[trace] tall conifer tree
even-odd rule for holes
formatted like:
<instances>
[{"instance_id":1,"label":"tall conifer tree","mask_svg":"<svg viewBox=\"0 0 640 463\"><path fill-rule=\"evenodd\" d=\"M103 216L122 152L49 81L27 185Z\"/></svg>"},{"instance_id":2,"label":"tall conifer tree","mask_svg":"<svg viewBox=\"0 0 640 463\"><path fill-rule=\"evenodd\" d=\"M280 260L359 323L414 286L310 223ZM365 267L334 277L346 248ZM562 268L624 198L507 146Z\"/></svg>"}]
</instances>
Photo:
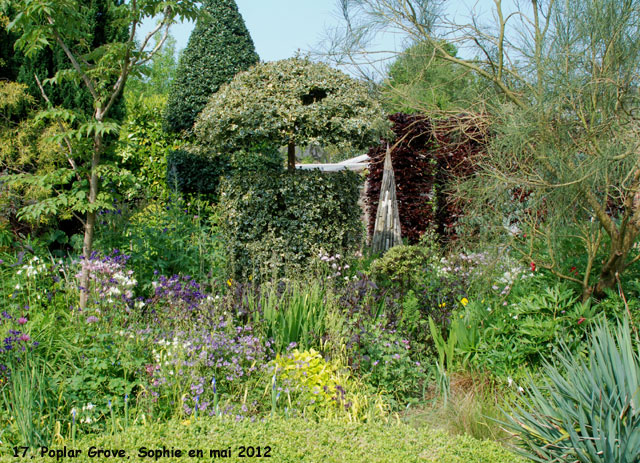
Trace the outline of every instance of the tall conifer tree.
<instances>
[{"instance_id":1,"label":"tall conifer tree","mask_svg":"<svg viewBox=\"0 0 640 463\"><path fill-rule=\"evenodd\" d=\"M234 0L205 0L204 5L205 15L198 22L180 59L176 77L171 89L165 115L165 130L175 132L191 129L197 116L207 103L211 94L217 92L220 86L232 80L236 73L247 69L260 61L251 38Z\"/></svg>"}]
</instances>

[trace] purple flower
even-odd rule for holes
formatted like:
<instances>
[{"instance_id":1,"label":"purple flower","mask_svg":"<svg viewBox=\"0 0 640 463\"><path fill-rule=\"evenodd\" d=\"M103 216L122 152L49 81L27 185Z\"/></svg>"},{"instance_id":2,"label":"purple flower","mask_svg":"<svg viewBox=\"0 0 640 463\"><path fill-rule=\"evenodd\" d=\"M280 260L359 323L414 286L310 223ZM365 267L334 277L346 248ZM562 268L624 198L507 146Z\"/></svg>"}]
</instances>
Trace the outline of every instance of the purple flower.
<instances>
[{"instance_id":1,"label":"purple flower","mask_svg":"<svg viewBox=\"0 0 640 463\"><path fill-rule=\"evenodd\" d=\"M91 323L95 323L99 321L99 319L95 316L92 315L92 316L87 317L86 322L86 323L90 324Z\"/></svg>"}]
</instances>

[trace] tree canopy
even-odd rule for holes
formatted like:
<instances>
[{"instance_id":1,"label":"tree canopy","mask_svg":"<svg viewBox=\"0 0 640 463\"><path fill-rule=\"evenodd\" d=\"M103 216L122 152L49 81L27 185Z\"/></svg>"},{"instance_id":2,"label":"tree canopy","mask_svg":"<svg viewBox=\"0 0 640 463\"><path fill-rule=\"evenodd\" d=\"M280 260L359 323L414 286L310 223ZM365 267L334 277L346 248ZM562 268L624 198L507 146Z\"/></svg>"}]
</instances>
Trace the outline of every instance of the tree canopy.
<instances>
[{"instance_id":1,"label":"tree canopy","mask_svg":"<svg viewBox=\"0 0 640 463\"><path fill-rule=\"evenodd\" d=\"M180 59L175 79L171 88L165 112L165 129L174 132L191 129L198 113L203 109L212 93L217 92L220 86L230 81L236 73L247 69L260 61L251 38L234 0L205 0L203 6L203 15L198 22Z\"/></svg>"},{"instance_id":2,"label":"tree canopy","mask_svg":"<svg viewBox=\"0 0 640 463\"><path fill-rule=\"evenodd\" d=\"M168 35L170 26L180 19L196 19L200 10L196 1L145 0L126 3L119 0L105 0L103 12L113 18L116 24L126 29L129 33L113 37L108 43L94 42L94 32L86 20L90 8L80 0L13 0L15 11L8 29L17 34L16 45L28 59L47 47L64 54L70 65L69 69L59 69L53 77L44 81L44 85L71 82L86 89L91 97L91 112L54 107L42 83L38 85L49 108L38 116L56 122L59 129L53 138L62 145L70 167L58 169L54 175L21 174L12 180L16 183L36 185L42 184L54 189L56 184L67 185L58 195L23 208L23 215L37 215L55 212L70 205L76 214L87 213L84 222L83 256L87 263L91 255L97 213L101 209L113 208L113 199L108 191L102 191L100 186L105 181L121 182L125 174L105 159L105 154L119 129L119 124L112 118L128 78L146 64L162 46ZM135 39L137 29L143 21L156 15L162 17L156 26L138 43ZM83 266L80 284L81 288L88 288L89 267ZM151 38L162 30L162 38L151 48ZM80 306L85 308L87 300L87 292L81 292Z\"/></svg>"},{"instance_id":3,"label":"tree canopy","mask_svg":"<svg viewBox=\"0 0 640 463\"><path fill-rule=\"evenodd\" d=\"M219 151L245 149L250 149L252 145L263 143L289 147L289 168L294 163L292 147L311 144L339 146L348 149L364 149L378 142L382 133L388 129L388 122L379 103L371 97L366 85L325 64L313 62L306 58L291 58L284 60L259 64L247 71L239 74L227 85L214 94L195 124L196 135L202 143L210 146Z\"/></svg>"},{"instance_id":4,"label":"tree canopy","mask_svg":"<svg viewBox=\"0 0 640 463\"><path fill-rule=\"evenodd\" d=\"M386 77L382 83L381 90L384 108L390 113L402 112L411 113L438 110L446 111L469 107L479 91L477 80L473 74L451 63L439 58L434 48L430 43L418 42L408 47L389 65ZM454 56L458 55L455 45L445 43L444 47Z\"/></svg>"}]
</instances>

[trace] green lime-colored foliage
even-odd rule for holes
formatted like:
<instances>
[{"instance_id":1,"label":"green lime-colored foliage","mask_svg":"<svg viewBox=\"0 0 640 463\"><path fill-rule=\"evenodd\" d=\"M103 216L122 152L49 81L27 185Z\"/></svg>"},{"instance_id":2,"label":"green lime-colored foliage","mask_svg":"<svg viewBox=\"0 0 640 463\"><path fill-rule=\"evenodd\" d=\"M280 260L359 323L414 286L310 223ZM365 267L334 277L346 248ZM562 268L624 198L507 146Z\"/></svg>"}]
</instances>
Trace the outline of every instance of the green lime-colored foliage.
<instances>
[{"instance_id":1,"label":"green lime-colored foliage","mask_svg":"<svg viewBox=\"0 0 640 463\"><path fill-rule=\"evenodd\" d=\"M203 5L205 15L199 19L179 62L175 80L169 94L169 100L165 113L165 129L174 132L191 129L198 113L204 108L211 95L217 92L220 87L230 81L239 72L247 69L258 62L259 58L255 50L254 45L234 0L206 0Z\"/></svg>"},{"instance_id":2,"label":"green lime-colored foliage","mask_svg":"<svg viewBox=\"0 0 640 463\"><path fill-rule=\"evenodd\" d=\"M336 408L341 408L345 406L345 389L349 389L347 384L342 384L338 375L338 367L331 362L327 362L317 351L313 349L302 351L295 349L282 356L278 355L273 362L276 377L280 385L286 388L287 397L296 408L313 411L318 410Z\"/></svg>"},{"instance_id":3,"label":"green lime-colored foliage","mask_svg":"<svg viewBox=\"0 0 640 463\"><path fill-rule=\"evenodd\" d=\"M275 173L270 175L241 173L223 182L220 207L222 211L221 223L227 245L227 253L233 274L238 278L253 276L258 279L261 275L282 275L294 269L301 269L307 265L310 257L317 254L320 249L331 254L343 253L359 248L363 235L361 212L358 202L360 178L349 170L331 174L319 172L305 171L293 173Z\"/></svg>"},{"instance_id":4,"label":"green lime-colored foliage","mask_svg":"<svg viewBox=\"0 0 640 463\"><path fill-rule=\"evenodd\" d=\"M260 447L263 454L269 445L272 460L281 463L297 463L302 460L315 463L416 462L461 463L519 463L523 460L493 442L476 440L465 436L453 437L443 432L434 432L426 428L416 429L400 424L387 424L371 423L363 424L328 421L314 422L297 419L279 419L250 423L207 418L195 421L173 421L163 424L152 424L132 427L113 436L104 435L78 441L75 446L85 450L74 461L104 462L108 459L88 457L87 450L91 447L124 449L132 459L137 458L139 448L161 449L163 445L168 449L204 449L208 453L209 449L232 449L232 456L224 461L237 462L248 460L237 456L240 446ZM182 457L183 461L196 461L195 458Z\"/></svg>"},{"instance_id":5,"label":"green lime-colored foliage","mask_svg":"<svg viewBox=\"0 0 640 463\"><path fill-rule=\"evenodd\" d=\"M566 461L636 463L640 457L640 412L637 407L640 400L640 344L626 321L612 330L606 323L599 323L592 332L588 343L586 356L576 355L563 343L554 364L546 363L544 369L546 376L543 387L531 383L524 398L512 409L506 425L520 435L520 452L536 462Z\"/></svg>"},{"instance_id":6,"label":"green lime-colored foliage","mask_svg":"<svg viewBox=\"0 0 640 463\"><path fill-rule=\"evenodd\" d=\"M311 144L340 146L346 149L356 148L365 149L379 141L380 137L388 127L388 123L378 102L371 97L366 85L327 65L300 58L292 58L284 60L258 64L246 72L238 74L231 82L215 93L198 118L194 127L200 143L221 152L247 148L257 143L267 143L282 146L290 144L305 146Z\"/></svg>"}]
</instances>

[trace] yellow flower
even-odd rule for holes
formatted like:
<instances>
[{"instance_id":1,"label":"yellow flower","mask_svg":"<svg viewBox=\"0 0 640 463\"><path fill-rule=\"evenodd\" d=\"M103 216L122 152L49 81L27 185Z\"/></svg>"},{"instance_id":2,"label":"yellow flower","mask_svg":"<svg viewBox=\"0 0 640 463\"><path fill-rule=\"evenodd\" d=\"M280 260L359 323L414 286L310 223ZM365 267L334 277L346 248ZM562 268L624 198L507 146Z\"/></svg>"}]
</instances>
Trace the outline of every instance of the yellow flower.
<instances>
[{"instance_id":1,"label":"yellow flower","mask_svg":"<svg viewBox=\"0 0 640 463\"><path fill-rule=\"evenodd\" d=\"M466 297L464 298L460 301L463 306L466 306L469 302L467 298Z\"/></svg>"},{"instance_id":2,"label":"yellow flower","mask_svg":"<svg viewBox=\"0 0 640 463\"><path fill-rule=\"evenodd\" d=\"M227 284L230 288L232 285L232 280L230 277L227 281Z\"/></svg>"},{"instance_id":3,"label":"yellow flower","mask_svg":"<svg viewBox=\"0 0 640 463\"><path fill-rule=\"evenodd\" d=\"M440 308L444 308L446 306L446 302L442 302L439 306Z\"/></svg>"}]
</instances>

